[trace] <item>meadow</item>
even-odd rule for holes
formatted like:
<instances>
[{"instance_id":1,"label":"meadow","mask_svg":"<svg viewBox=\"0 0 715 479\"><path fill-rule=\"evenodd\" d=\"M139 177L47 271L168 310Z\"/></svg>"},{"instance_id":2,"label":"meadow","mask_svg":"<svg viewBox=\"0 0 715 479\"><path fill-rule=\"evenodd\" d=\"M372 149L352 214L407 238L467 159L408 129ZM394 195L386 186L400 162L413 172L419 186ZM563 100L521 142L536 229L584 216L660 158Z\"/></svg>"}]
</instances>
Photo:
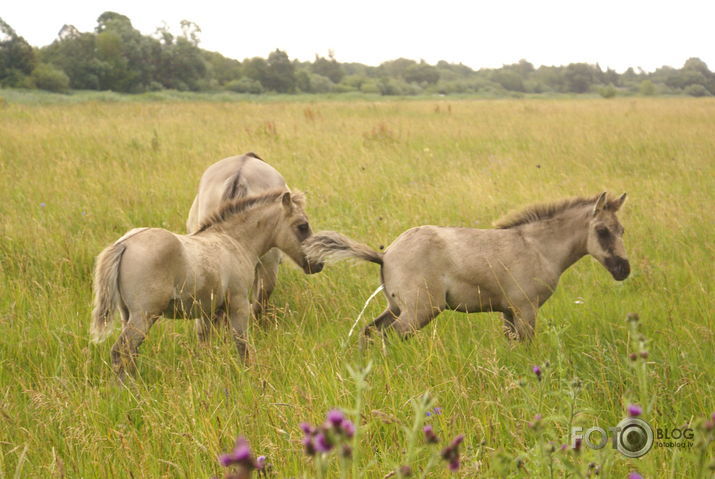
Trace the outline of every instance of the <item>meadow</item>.
<instances>
[{"instance_id":1,"label":"meadow","mask_svg":"<svg viewBox=\"0 0 715 479\"><path fill-rule=\"evenodd\" d=\"M352 461L342 468L339 457L327 458L327 477L380 478L408 463L417 477L593 477L625 478L633 470L648 478L711 477L715 456L705 422L715 410L715 342L713 252L715 217L715 99L557 99L479 100L436 98L404 101L198 102L88 102L38 105L7 102L0 105L0 478L208 478L225 474L216 459L241 435L273 466L269 477L316 478L315 459L304 455L300 422L322 423L328 410L341 407L358 425ZM527 345L505 339L499 315L444 313L408 342L392 338L363 349L348 331L367 298L380 283L377 265L340 263L308 277L290 263L283 265L268 317L251 323L249 364L239 362L231 341L219 334L207 347L198 344L192 321L158 321L142 346L135 382L119 385L109 366L109 350L118 333L100 345L89 344L92 265L99 251L134 226L157 226L181 233L202 171L217 159L253 150L281 171L291 186L306 192L312 228L338 230L375 248L387 245L408 227L429 224L485 228L505 214L533 203L607 191L630 196L620 215L632 270L630 278L619 284L597 261L587 256L565 273L554 296L540 309L535 340ZM653 429L693 428L691 447L655 447L640 459L628 459L612 448L573 450L570 427L612 427L625 417L628 404L638 404ZM444 462L430 463L433 453L458 434L464 434L459 472L449 472ZM431 424L442 446L422 446L421 425ZM385 303L380 295L367 308L365 321L381 313ZM628 313L638 313L639 323L626 322Z\"/></svg>"}]
</instances>

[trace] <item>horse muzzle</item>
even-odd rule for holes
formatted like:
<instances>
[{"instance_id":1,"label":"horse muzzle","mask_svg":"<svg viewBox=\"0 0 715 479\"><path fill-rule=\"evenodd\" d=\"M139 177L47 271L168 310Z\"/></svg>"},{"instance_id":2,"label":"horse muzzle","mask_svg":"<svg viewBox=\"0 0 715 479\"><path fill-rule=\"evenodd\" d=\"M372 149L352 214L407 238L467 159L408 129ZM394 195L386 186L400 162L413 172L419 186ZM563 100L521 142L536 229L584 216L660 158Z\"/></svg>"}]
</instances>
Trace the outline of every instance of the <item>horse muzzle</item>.
<instances>
[{"instance_id":1,"label":"horse muzzle","mask_svg":"<svg viewBox=\"0 0 715 479\"><path fill-rule=\"evenodd\" d=\"M606 258L605 263L606 267L612 275L615 280L619 281L623 281L629 276L630 272L630 265L628 260L624 258L616 256Z\"/></svg>"},{"instance_id":2,"label":"horse muzzle","mask_svg":"<svg viewBox=\"0 0 715 479\"><path fill-rule=\"evenodd\" d=\"M321 272L324 266L324 263L312 263L306 262L303 267L304 273L307 274L313 274Z\"/></svg>"}]
</instances>

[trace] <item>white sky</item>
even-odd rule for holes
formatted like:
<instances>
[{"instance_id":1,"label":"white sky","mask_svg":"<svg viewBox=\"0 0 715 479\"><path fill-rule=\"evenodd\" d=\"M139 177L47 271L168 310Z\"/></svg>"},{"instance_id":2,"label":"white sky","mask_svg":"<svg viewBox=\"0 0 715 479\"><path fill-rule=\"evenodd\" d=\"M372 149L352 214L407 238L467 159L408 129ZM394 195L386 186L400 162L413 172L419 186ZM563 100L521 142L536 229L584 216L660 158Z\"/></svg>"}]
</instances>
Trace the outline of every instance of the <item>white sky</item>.
<instances>
[{"instance_id":1,"label":"white sky","mask_svg":"<svg viewBox=\"0 0 715 479\"><path fill-rule=\"evenodd\" d=\"M215 0L191 1L85 0L49 1L5 0L0 7L0 16L33 46L43 46L53 41L63 24L72 24L82 31L93 31L98 16L107 9L126 15L143 34L151 34L165 21L174 33L180 33L179 22L183 19L194 21L202 30L200 46L240 60L256 56L266 57L276 47L286 51L291 59L312 60L316 53L325 56L331 48L339 61L374 65L400 57L424 60L432 64L442 59L476 68L501 66L524 58L536 65L565 65L572 62L598 63L621 72L631 65L649 71L664 65L680 67L688 57L699 57L715 71L715 0L594 0L445 0L428 2L420 0L356 0L349 2L337 0Z\"/></svg>"}]
</instances>

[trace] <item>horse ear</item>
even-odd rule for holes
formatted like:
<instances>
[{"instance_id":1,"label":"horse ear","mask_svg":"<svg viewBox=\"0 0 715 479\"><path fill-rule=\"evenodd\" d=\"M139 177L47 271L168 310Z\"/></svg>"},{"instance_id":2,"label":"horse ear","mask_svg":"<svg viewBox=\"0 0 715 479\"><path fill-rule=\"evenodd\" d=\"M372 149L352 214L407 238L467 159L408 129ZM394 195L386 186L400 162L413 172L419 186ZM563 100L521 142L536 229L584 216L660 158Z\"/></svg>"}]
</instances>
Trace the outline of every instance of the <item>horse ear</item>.
<instances>
[{"instance_id":1,"label":"horse ear","mask_svg":"<svg viewBox=\"0 0 715 479\"><path fill-rule=\"evenodd\" d=\"M602 192L598 197L593 208L592 215L594 216L600 213L605 208L606 202L607 193L606 192Z\"/></svg>"},{"instance_id":2,"label":"horse ear","mask_svg":"<svg viewBox=\"0 0 715 479\"><path fill-rule=\"evenodd\" d=\"M623 193L614 203L613 207L613 211L616 212L621 208L627 199L628 197L627 193Z\"/></svg>"},{"instance_id":3,"label":"horse ear","mask_svg":"<svg viewBox=\"0 0 715 479\"><path fill-rule=\"evenodd\" d=\"M289 192L285 192L282 196L282 204L287 213L291 213L293 208L292 198L291 197L291 193Z\"/></svg>"}]
</instances>

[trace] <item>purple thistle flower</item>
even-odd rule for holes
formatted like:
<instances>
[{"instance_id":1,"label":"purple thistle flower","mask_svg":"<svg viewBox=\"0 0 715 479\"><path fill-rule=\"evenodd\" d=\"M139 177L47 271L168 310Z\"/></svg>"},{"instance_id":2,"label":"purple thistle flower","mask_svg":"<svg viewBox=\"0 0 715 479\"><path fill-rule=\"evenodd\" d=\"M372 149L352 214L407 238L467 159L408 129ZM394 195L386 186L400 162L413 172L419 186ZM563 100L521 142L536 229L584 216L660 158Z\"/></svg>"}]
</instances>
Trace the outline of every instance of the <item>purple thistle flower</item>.
<instances>
[{"instance_id":1,"label":"purple thistle flower","mask_svg":"<svg viewBox=\"0 0 715 479\"><path fill-rule=\"evenodd\" d=\"M317 434L314 438L313 443L316 451L322 453L329 452L333 446L325 434L321 432Z\"/></svg>"},{"instance_id":2,"label":"purple thistle flower","mask_svg":"<svg viewBox=\"0 0 715 479\"><path fill-rule=\"evenodd\" d=\"M642 477L638 472L633 472L629 473L628 478L629 479L643 479L643 475Z\"/></svg>"},{"instance_id":3,"label":"purple thistle flower","mask_svg":"<svg viewBox=\"0 0 715 479\"><path fill-rule=\"evenodd\" d=\"M529 427L533 429L537 428L540 424L542 419L542 415L537 413L534 417L533 420L533 422L529 422L528 425Z\"/></svg>"},{"instance_id":4,"label":"purple thistle flower","mask_svg":"<svg viewBox=\"0 0 715 479\"><path fill-rule=\"evenodd\" d=\"M533 372L536 376L539 381L541 380L542 372L541 368L537 365L535 366L533 366L532 370Z\"/></svg>"},{"instance_id":5,"label":"purple thistle flower","mask_svg":"<svg viewBox=\"0 0 715 479\"><path fill-rule=\"evenodd\" d=\"M432 426L430 425L426 425L423 429L424 434L426 442L430 444L438 443L438 438L434 432Z\"/></svg>"},{"instance_id":6,"label":"purple thistle flower","mask_svg":"<svg viewBox=\"0 0 715 479\"><path fill-rule=\"evenodd\" d=\"M38 205L43 208L46 207L46 203L44 202L42 202Z\"/></svg>"},{"instance_id":7,"label":"purple thistle flower","mask_svg":"<svg viewBox=\"0 0 715 479\"><path fill-rule=\"evenodd\" d=\"M438 415L442 413L442 408L440 407L435 407L434 409L434 413Z\"/></svg>"},{"instance_id":8,"label":"purple thistle flower","mask_svg":"<svg viewBox=\"0 0 715 479\"><path fill-rule=\"evenodd\" d=\"M336 429L339 428L345 417L344 413L338 409L334 409L329 411L327 415L327 421L333 425Z\"/></svg>"},{"instance_id":9,"label":"purple thistle flower","mask_svg":"<svg viewBox=\"0 0 715 479\"><path fill-rule=\"evenodd\" d=\"M262 455L256 459L255 466L256 464L256 469L261 470L265 469L267 459L266 456Z\"/></svg>"},{"instance_id":10,"label":"purple thistle flower","mask_svg":"<svg viewBox=\"0 0 715 479\"><path fill-rule=\"evenodd\" d=\"M354 425L351 421L346 418L341 422L340 427L342 431L345 435L348 438L352 438L354 435L356 430Z\"/></svg>"},{"instance_id":11,"label":"purple thistle flower","mask_svg":"<svg viewBox=\"0 0 715 479\"><path fill-rule=\"evenodd\" d=\"M222 454L219 458L219 462L222 466L227 467L231 465L238 464L248 467L253 467L253 462L251 456L251 450L249 445L245 438L239 437L234 448L230 453Z\"/></svg>"},{"instance_id":12,"label":"purple thistle flower","mask_svg":"<svg viewBox=\"0 0 715 479\"><path fill-rule=\"evenodd\" d=\"M635 404L630 404L627 408L628 415L631 417L637 417L641 415L643 411L642 412L642 408L639 405Z\"/></svg>"},{"instance_id":13,"label":"purple thistle flower","mask_svg":"<svg viewBox=\"0 0 715 479\"><path fill-rule=\"evenodd\" d=\"M442 450L441 455L444 460L448 462L448 467L450 471L457 471L460 465L459 458L459 446L464 439L464 435L460 434L453 439L449 445Z\"/></svg>"},{"instance_id":14,"label":"purple thistle flower","mask_svg":"<svg viewBox=\"0 0 715 479\"><path fill-rule=\"evenodd\" d=\"M462 434L460 434L454 438L450 445L456 449L463 441L465 436Z\"/></svg>"},{"instance_id":15,"label":"purple thistle flower","mask_svg":"<svg viewBox=\"0 0 715 479\"><path fill-rule=\"evenodd\" d=\"M402 477L410 477L412 474L412 470L410 466L406 465L403 465L399 467L399 472Z\"/></svg>"},{"instance_id":16,"label":"purple thistle flower","mask_svg":"<svg viewBox=\"0 0 715 479\"><path fill-rule=\"evenodd\" d=\"M582 443L582 438L579 437L574 440L573 450L577 453L579 453L581 449Z\"/></svg>"},{"instance_id":17,"label":"purple thistle flower","mask_svg":"<svg viewBox=\"0 0 715 479\"><path fill-rule=\"evenodd\" d=\"M301 430L307 435L310 435L314 433L315 429L313 426L306 422L302 422L300 425Z\"/></svg>"},{"instance_id":18,"label":"purple thistle flower","mask_svg":"<svg viewBox=\"0 0 715 479\"><path fill-rule=\"evenodd\" d=\"M310 456L314 456L317 452L315 446L311 437L309 436L305 436L303 440L303 444L306 455Z\"/></svg>"}]
</instances>

